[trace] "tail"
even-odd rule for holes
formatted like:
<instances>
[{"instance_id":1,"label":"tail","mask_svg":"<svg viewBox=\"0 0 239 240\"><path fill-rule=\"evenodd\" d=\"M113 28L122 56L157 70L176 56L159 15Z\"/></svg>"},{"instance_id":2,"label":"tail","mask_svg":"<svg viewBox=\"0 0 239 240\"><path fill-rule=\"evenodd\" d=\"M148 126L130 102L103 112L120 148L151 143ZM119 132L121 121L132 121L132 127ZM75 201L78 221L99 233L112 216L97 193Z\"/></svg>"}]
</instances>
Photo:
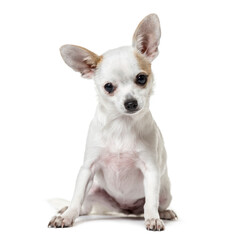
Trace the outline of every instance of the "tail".
<instances>
[{"instance_id":1,"label":"tail","mask_svg":"<svg viewBox=\"0 0 239 240\"><path fill-rule=\"evenodd\" d=\"M54 198L56 199L48 199L47 201L51 207L58 211L65 207L68 207L70 204L70 202L66 200L62 199L58 199Z\"/></svg>"}]
</instances>

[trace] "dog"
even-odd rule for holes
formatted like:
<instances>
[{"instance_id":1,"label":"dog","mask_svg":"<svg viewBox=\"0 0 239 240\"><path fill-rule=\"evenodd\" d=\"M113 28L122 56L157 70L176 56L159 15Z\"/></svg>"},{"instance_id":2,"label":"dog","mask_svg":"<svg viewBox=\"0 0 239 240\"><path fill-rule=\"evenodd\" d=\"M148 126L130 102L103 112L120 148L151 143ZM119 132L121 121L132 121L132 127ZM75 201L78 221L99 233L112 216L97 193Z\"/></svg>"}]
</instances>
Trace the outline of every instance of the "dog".
<instances>
[{"instance_id":1,"label":"dog","mask_svg":"<svg viewBox=\"0 0 239 240\"><path fill-rule=\"evenodd\" d=\"M79 171L72 200L69 206L62 209L49 223L48 227L71 227L78 216L87 215L94 210L98 215L110 212L139 215L144 214L146 229L156 231L164 230L163 219L172 220L177 218L175 212L167 209L171 201L170 182L166 162L166 153L161 133L154 120L149 109L149 101L153 90L154 80L151 64L158 54L158 49L161 33L159 18L156 14L150 14L140 22L133 36L132 46L122 47L108 51L100 56L83 47L72 45L65 45L60 48L61 55L66 64L86 78L94 78L98 99L98 104L95 115L90 125L87 139L83 164Z\"/></svg>"}]
</instances>

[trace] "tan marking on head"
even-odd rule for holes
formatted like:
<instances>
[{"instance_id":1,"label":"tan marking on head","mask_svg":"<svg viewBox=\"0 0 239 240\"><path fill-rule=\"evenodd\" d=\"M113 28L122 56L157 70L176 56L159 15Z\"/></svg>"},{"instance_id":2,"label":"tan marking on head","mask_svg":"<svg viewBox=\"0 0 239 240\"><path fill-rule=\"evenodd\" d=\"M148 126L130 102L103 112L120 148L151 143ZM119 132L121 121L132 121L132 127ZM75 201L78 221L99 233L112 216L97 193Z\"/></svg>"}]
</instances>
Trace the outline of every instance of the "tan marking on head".
<instances>
[{"instance_id":1,"label":"tan marking on head","mask_svg":"<svg viewBox=\"0 0 239 240\"><path fill-rule=\"evenodd\" d=\"M148 75L150 75L152 71L151 70L151 63L140 53L136 50L135 52L135 56L137 60L139 66L141 70L142 70Z\"/></svg>"},{"instance_id":2,"label":"tan marking on head","mask_svg":"<svg viewBox=\"0 0 239 240\"><path fill-rule=\"evenodd\" d=\"M98 66L103 60L103 55L99 55L101 56L98 56L97 63Z\"/></svg>"},{"instance_id":3,"label":"tan marking on head","mask_svg":"<svg viewBox=\"0 0 239 240\"><path fill-rule=\"evenodd\" d=\"M135 52L135 56L137 60L139 66L142 71L143 72L148 75L148 79L145 85L143 86L139 86L142 88L146 88L147 85L151 78L151 74L152 72L151 67L151 63L140 53L136 50Z\"/></svg>"}]
</instances>

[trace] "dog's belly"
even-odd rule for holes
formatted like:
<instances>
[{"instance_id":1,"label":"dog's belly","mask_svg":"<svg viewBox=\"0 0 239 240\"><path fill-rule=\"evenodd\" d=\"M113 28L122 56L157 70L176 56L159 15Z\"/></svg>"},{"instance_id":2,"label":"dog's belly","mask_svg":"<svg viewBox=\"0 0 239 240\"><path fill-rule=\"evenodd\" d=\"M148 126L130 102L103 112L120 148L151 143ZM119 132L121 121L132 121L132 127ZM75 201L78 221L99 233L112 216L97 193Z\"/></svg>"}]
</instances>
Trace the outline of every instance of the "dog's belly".
<instances>
[{"instance_id":1,"label":"dog's belly","mask_svg":"<svg viewBox=\"0 0 239 240\"><path fill-rule=\"evenodd\" d=\"M96 176L97 181L100 186L106 190L108 194L114 198L122 207L126 207L133 204L138 200L144 198L143 175L141 171L138 166L140 161L135 153L120 153L116 154L107 152L102 155L98 162L98 170Z\"/></svg>"}]
</instances>

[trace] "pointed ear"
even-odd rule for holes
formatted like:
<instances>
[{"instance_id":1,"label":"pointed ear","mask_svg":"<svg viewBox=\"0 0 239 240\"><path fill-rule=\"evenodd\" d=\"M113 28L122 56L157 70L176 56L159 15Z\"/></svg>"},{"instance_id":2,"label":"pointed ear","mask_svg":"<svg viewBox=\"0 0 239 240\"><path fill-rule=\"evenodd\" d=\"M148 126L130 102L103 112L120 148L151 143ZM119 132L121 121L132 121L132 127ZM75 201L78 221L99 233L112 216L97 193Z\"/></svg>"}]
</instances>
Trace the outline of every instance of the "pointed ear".
<instances>
[{"instance_id":1,"label":"pointed ear","mask_svg":"<svg viewBox=\"0 0 239 240\"><path fill-rule=\"evenodd\" d=\"M156 14L151 14L147 16L139 23L139 24L133 36L133 46L141 53L145 55L147 59L151 62L157 57L158 53L158 47L160 39L161 34L159 18Z\"/></svg>"},{"instance_id":2,"label":"pointed ear","mask_svg":"<svg viewBox=\"0 0 239 240\"><path fill-rule=\"evenodd\" d=\"M86 49L79 46L71 45L64 45L60 48L60 52L62 57L66 64L72 68L74 70L81 73L83 77L88 78L93 78L97 65L100 61L101 57L90 51Z\"/></svg>"}]
</instances>

